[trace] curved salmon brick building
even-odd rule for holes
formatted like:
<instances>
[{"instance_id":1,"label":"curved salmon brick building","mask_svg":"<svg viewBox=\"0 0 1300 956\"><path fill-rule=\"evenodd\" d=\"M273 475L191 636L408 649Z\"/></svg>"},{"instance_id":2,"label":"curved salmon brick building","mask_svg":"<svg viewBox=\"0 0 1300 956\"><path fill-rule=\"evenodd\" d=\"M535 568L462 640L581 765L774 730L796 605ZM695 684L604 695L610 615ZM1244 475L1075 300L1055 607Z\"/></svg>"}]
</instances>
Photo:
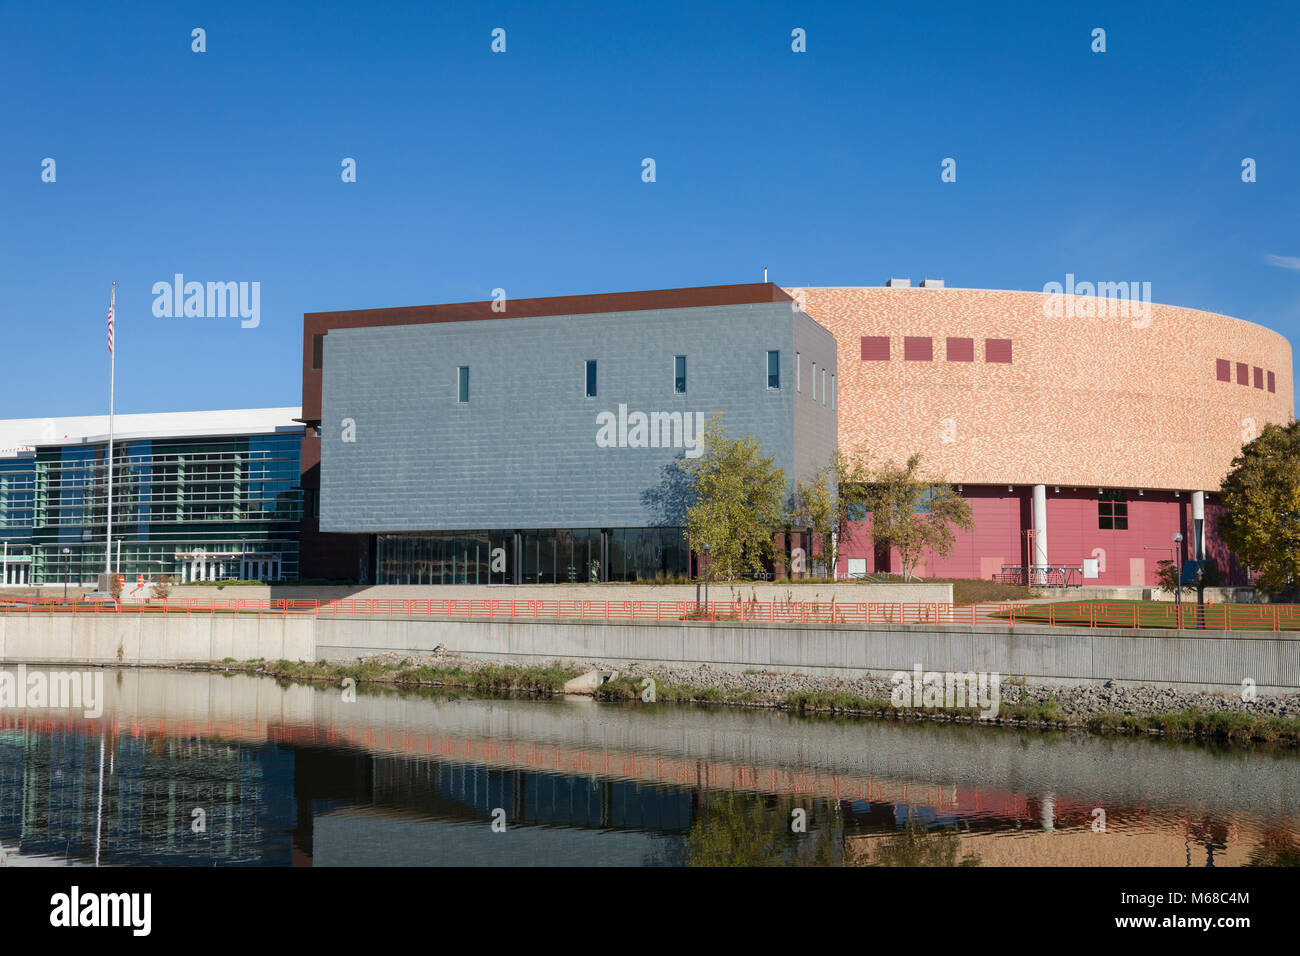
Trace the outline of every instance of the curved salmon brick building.
<instances>
[{"instance_id":1,"label":"curved salmon brick building","mask_svg":"<svg viewBox=\"0 0 1300 956\"><path fill-rule=\"evenodd\" d=\"M1283 336L1248 321L1204 311L1127 298L948 288L928 280L920 286L850 287L790 287L785 290L805 312L833 333L837 341L839 445L844 452L865 447L875 458L901 461L920 451L925 467L946 477L971 504L977 525L945 559L926 556L917 570L923 576L981 578L1028 566L1087 568L1086 585L1147 586L1154 584L1158 560L1169 558L1175 532L1183 533L1183 560L1195 558L1194 518L1204 517L1204 554L1218 561L1225 583L1245 584L1247 576L1215 533L1221 508L1215 493L1239 449L1269 422L1286 423L1294 416L1291 346ZM857 534L842 548L841 573L898 570L897 555L874 554L866 534Z\"/></svg>"}]
</instances>

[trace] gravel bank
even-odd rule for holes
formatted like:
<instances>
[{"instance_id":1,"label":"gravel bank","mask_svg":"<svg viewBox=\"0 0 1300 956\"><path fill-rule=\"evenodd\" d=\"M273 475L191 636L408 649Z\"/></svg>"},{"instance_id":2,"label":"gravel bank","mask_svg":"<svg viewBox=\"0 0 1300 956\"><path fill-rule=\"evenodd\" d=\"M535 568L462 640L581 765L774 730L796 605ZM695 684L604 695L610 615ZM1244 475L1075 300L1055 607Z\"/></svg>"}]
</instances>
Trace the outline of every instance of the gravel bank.
<instances>
[{"instance_id":1,"label":"gravel bank","mask_svg":"<svg viewBox=\"0 0 1300 956\"><path fill-rule=\"evenodd\" d=\"M1134 686L1105 685L1059 686L1010 684L1004 676L999 688L1001 704L1045 704L1052 698L1068 723L1081 723L1102 712L1142 716L1193 709L1206 712L1239 711L1257 717L1300 718L1300 694L1261 696L1249 703L1234 695ZM850 678L822 677L764 671L740 673L713 669L705 665L694 666L635 664L619 673L636 677L650 677L662 684L675 684L730 693L754 695L750 705L783 705L788 695L802 693L842 693L864 698L889 699L894 685L886 678L872 677ZM389 653L362 658L390 665L406 662L442 667L459 667L468 671L501 664L497 661L464 656L439 650L427 653ZM562 662L585 670L609 670L609 664L597 662Z\"/></svg>"}]
</instances>

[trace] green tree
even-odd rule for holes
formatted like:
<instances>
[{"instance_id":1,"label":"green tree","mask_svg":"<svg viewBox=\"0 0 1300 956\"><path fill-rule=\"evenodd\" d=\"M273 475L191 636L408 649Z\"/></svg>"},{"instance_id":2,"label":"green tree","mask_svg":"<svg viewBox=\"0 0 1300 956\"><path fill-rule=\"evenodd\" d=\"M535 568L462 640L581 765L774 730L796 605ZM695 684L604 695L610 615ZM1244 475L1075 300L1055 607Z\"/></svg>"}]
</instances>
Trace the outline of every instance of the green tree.
<instances>
[{"instance_id":1,"label":"green tree","mask_svg":"<svg viewBox=\"0 0 1300 956\"><path fill-rule=\"evenodd\" d=\"M1251 569L1259 573L1258 585L1266 591L1276 593L1300 583L1300 423L1294 420L1285 426L1270 424L1233 459L1232 468L1222 485L1222 497L1227 513L1218 526L1223 541Z\"/></svg>"},{"instance_id":2,"label":"green tree","mask_svg":"<svg viewBox=\"0 0 1300 956\"><path fill-rule=\"evenodd\" d=\"M771 456L763 456L758 442L750 435L736 440L728 438L720 417L715 415L705 428L702 440L702 453L698 458L685 460L684 467L692 478L694 501L686 513L687 532L695 548L700 551L707 544L713 562L717 564L724 578L733 580L743 569L761 573L764 561L772 556L774 536L783 526L785 514L786 481L783 469L775 467Z\"/></svg>"},{"instance_id":3,"label":"green tree","mask_svg":"<svg viewBox=\"0 0 1300 956\"><path fill-rule=\"evenodd\" d=\"M823 806L820 802L783 795L772 797L759 794L730 791L704 790L699 793L699 804L686 839L688 865L695 867L820 866L840 865L844 860L837 835L843 829L832 826L833 805ZM791 825L795 808L804 811L806 831L795 833Z\"/></svg>"},{"instance_id":4,"label":"green tree","mask_svg":"<svg viewBox=\"0 0 1300 956\"><path fill-rule=\"evenodd\" d=\"M870 480L867 455L863 450L849 456L837 449L832 455L828 463L812 475L808 481L797 480L791 510L791 523L806 525L821 542L821 551L832 574L837 564L841 548L852 540L855 522L862 520L865 488Z\"/></svg>"},{"instance_id":5,"label":"green tree","mask_svg":"<svg viewBox=\"0 0 1300 956\"><path fill-rule=\"evenodd\" d=\"M978 854L966 854L959 859L958 855L961 849L960 836L955 827L930 829L915 815L914 811L909 810L906 824L892 835L878 844L870 864L876 866L927 867L980 866L981 860Z\"/></svg>"},{"instance_id":6,"label":"green tree","mask_svg":"<svg viewBox=\"0 0 1300 956\"><path fill-rule=\"evenodd\" d=\"M924 552L930 551L941 557L950 553L956 538L954 528L966 531L974 530L974 522L970 507L942 477L921 475L921 457L919 453L911 456L903 466L887 461L869 472L862 494L862 506L872 514L872 539L878 545L885 545L899 549L904 579L911 580L914 568Z\"/></svg>"}]
</instances>

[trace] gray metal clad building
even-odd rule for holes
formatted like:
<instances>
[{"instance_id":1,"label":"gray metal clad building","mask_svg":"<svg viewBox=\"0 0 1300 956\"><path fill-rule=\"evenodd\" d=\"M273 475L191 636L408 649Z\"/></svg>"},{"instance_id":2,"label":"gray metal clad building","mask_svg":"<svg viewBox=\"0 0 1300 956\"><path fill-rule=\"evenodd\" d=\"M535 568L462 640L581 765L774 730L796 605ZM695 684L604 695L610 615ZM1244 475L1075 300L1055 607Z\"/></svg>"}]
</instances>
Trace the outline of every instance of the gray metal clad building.
<instances>
[{"instance_id":1,"label":"gray metal clad building","mask_svg":"<svg viewBox=\"0 0 1300 956\"><path fill-rule=\"evenodd\" d=\"M826 464L836 445L836 349L833 335L786 301L743 304L330 329L324 337L320 448L320 532L373 535L376 583L534 582L649 578L687 573L680 484L671 480L673 460L698 454L701 429L717 413L733 438L751 434L792 482Z\"/></svg>"}]
</instances>

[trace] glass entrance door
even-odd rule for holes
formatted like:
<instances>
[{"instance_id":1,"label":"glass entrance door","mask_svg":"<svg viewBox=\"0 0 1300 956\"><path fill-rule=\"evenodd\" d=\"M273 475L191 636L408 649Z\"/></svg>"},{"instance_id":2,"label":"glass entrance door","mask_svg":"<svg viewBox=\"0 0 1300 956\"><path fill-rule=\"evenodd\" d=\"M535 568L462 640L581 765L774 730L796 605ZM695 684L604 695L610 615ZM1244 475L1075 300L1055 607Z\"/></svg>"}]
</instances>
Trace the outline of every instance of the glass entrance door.
<instances>
[{"instance_id":1,"label":"glass entrance door","mask_svg":"<svg viewBox=\"0 0 1300 956\"><path fill-rule=\"evenodd\" d=\"M245 555L243 562L243 570L240 577L246 580L275 581L280 580L281 568L281 560L279 555Z\"/></svg>"}]
</instances>

